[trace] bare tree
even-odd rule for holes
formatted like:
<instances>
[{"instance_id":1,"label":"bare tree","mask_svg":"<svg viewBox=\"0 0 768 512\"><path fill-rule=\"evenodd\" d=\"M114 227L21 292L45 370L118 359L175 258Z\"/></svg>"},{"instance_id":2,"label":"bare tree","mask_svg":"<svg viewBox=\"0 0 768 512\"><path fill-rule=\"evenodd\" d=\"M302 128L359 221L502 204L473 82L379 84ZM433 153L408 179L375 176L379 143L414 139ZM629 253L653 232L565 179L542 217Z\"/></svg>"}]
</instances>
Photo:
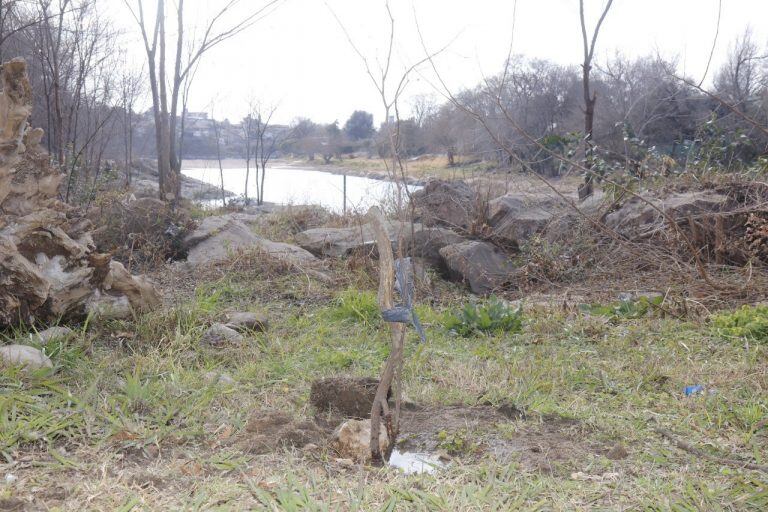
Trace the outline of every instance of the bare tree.
<instances>
[{"instance_id":1,"label":"bare tree","mask_svg":"<svg viewBox=\"0 0 768 512\"><path fill-rule=\"evenodd\" d=\"M213 128L216 145L217 159L220 175L220 186L222 206L226 206L226 194L224 186L224 177L222 161L221 146L221 127L219 122L215 118L213 107L211 110L211 120Z\"/></svg>"},{"instance_id":2,"label":"bare tree","mask_svg":"<svg viewBox=\"0 0 768 512\"><path fill-rule=\"evenodd\" d=\"M389 38L386 52L378 73L374 71L369 60L356 45L345 27L334 11L326 4L346 37L350 46L362 61L367 75L379 95L386 122L384 126L390 149L388 159L383 159L388 174L396 186L395 207L399 223L397 251L397 257L402 259L405 253L404 234L406 227L405 199L410 200L410 193L407 187L407 167L401 152L399 103L412 73L420 66L441 52L444 48L410 65L406 65L399 76L393 76L395 32L395 20L388 0L384 4L389 26ZM404 362L405 324L390 321L391 352L382 371L371 410L371 431L370 446L372 461L379 464L388 459L398 435L402 396L402 370ZM394 263L391 256L383 259L380 272L379 305L383 311L392 307L392 297L391 288L394 284ZM381 454L379 443L379 434L382 421L387 431L389 442L387 453ZM369 217L374 220L374 225L381 228L381 215L375 206L369 213ZM394 391L395 403L394 410L390 410L386 398L391 387ZM379 241L381 245L381 229L377 229Z\"/></svg>"},{"instance_id":3,"label":"bare tree","mask_svg":"<svg viewBox=\"0 0 768 512\"><path fill-rule=\"evenodd\" d=\"M144 92L143 88L144 74L141 70L137 71L128 69L121 74L119 81L120 102L122 111L122 125L123 139L125 183L127 188L131 185L134 144L134 131L135 103Z\"/></svg>"},{"instance_id":4,"label":"bare tree","mask_svg":"<svg viewBox=\"0 0 768 512\"><path fill-rule=\"evenodd\" d=\"M248 189L251 167L251 160L255 157L254 144L257 140L257 126L258 120L255 112L256 108L256 104L254 100L250 98L248 113L241 123L242 139L243 137L244 156L246 164L246 170L244 188L244 201L246 205L249 204ZM258 189L257 187L257 202L259 197ZM258 175L256 182L258 187Z\"/></svg>"},{"instance_id":5,"label":"bare tree","mask_svg":"<svg viewBox=\"0 0 768 512\"><path fill-rule=\"evenodd\" d=\"M19 0L0 0L0 62L4 61L7 42L16 35L40 23L42 19L39 14L31 9L29 3Z\"/></svg>"},{"instance_id":6,"label":"bare tree","mask_svg":"<svg viewBox=\"0 0 768 512\"><path fill-rule=\"evenodd\" d=\"M579 198L583 199L593 194L593 183L594 175L592 171L594 150L593 141L593 131L595 108L597 96L591 89L590 76L596 43L600 29L612 5L613 0L608 0L603 9L602 13L592 34L591 40L588 38L584 10L584 0L579 0L581 29L582 33L584 58L582 65L582 79L584 99L584 166L587 170L584 183L579 189Z\"/></svg>"},{"instance_id":7,"label":"bare tree","mask_svg":"<svg viewBox=\"0 0 768 512\"><path fill-rule=\"evenodd\" d=\"M258 8L248 10L247 14L227 24L226 16L247 2L240 0L225 0L199 32L202 36L189 41L185 40L185 0L176 0L176 40L170 80L166 80L166 0L158 0L154 22L149 23L145 13L144 0L123 0L140 29L147 57L155 118L158 161L158 168L160 175L160 194L163 199L180 198L180 184L181 162L178 151L180 144L177 128L179 121L179 100L183 94L184 84L190 85L190 76L201 58L210 50L246 30L279 4L281 0L269 0ZM185 45L192 49L185 52ZM184 111L180 115L183 124ZM167 90L170 84L170 98Z\"/></svg>"},{"instance_id":8,"label":"bare tree","mask_svg":"<svg viewBox=\"0 0 768 512\"><path fill-rule=\"evenodd\" d=\"M768 61L768 53L763 52L754 41L752 31L749 27L731 46L727 60L717 74L715 81L715 89L717 94L744 113L750 113L750 102L756 98L759 90L765 88L768 83L768 75L765 71L764 63Z\"/></svg>"},{"instance_id":9,"label":"bare tree","mask_svg":"<svg viewBox=\"0 0 768 512\"><path fill-rule=\"evenodd\" d=\"M266 167L281 146L288 141L291 136L291 130L284 131L276 130L271 124L273 116L277 108L276 106L262 106L259 103L255 111L256 117L256 132L257 142L256 146L257 168L257 204L262 205L264 201ZM260 179L258 174L260 172Z\"/></svg>"}]
</instances>

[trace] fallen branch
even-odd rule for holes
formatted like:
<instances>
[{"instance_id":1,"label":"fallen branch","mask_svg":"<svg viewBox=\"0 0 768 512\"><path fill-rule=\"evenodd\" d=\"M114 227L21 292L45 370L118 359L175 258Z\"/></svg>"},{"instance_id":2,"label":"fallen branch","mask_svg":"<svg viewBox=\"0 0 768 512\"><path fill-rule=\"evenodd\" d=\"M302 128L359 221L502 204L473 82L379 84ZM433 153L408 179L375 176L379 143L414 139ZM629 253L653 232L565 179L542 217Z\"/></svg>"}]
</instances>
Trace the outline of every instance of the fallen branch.
<instances>
[{"instance_id":1,"label":"fallen branch","mask_svg":"<svg viewBox=\"0 0 768 512\"><path fill-rule=\"evenodd\" d=\"M719 464L758 471L768 473L768 466L735 459L721 457L709 454L679 438L669 431L662 428L656 428L655 432L672 442L675 446L682 450L701 458L706 459Z\"/></svg>"}]
</instances>

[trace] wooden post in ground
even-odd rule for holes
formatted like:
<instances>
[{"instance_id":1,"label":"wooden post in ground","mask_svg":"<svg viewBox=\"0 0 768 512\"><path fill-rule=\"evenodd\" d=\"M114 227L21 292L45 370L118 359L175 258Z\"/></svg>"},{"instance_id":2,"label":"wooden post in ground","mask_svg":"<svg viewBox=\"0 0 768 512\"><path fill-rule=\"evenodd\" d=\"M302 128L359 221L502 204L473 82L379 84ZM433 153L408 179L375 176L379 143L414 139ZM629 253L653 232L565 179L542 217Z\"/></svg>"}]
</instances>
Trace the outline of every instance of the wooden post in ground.
<instances>
[{"instance_id":1,"label":"wooden post in ground","mask_svg":"<svg viewBox=\"0 0 768 512\"><path fill-rule=\"evenodd\" d=\"M371 435L370 446L373 464L381 464L385 458L389 457L399 431L399 420L402 389L401 382L405 333L405 324L389 322L392 348L381 375L378 387L375 396L371 413ZM379 306L382 311L391 310L394 306L395 264L390 238L385 226L385 221L381 210L374 206L368 212L367 216L374 230L379 257L379 279L378 300ZM379 442L379 435L382 419L387 430L389 442L387 452L383 458L380 451ZM395 407L394 411L390 411L387 399L388 392L394 384Z\"/></svg>"}]
</instances>

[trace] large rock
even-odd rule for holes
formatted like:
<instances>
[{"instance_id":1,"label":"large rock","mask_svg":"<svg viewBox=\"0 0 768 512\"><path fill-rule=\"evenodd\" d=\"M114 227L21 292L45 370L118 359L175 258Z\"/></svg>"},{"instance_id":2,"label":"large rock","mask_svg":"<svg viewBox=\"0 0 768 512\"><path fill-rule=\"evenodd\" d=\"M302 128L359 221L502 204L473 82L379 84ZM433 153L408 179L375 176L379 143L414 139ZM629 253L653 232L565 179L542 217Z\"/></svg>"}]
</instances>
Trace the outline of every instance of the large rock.
<instances>
[{"instance_id":1,"label":"large rock","mask_svg":"<svg viewBox=\"0 0 768 512\"><path fill-rule=\"evenodd\" d=\"M317 260L311 253L295 245L267 240L256 235L245 223L230 215L206 217L201 223L198 228L185 238L184 244L187 248L187 262L195 266L213 262L224 261L239 251L258 249L281 261L294 265L301 266L313 263Z\"/></svg>"},{"instance_id":2,"label":"large rock","mask_svg":"<svg viewBox=\"0 0 768 512\"><path fill-rule=\"evenodd\" d=\"M325 257L344 257L354 254L369 254L376 256L375 234L370 223L354 227L342 228L316 228L304 231L296 235L297 242L301 247L318 256ZM385 225L393 250L397 252L399 239L402 238L407 256L419 257L434 265L440 264L439 250L448 245L466 240L461 236L448 228L440 227L426 227L420 223L405 223L401 226L400 221L388 220Z\"/></svg>"},{"instance_id":3,"label":"large rock","mask_svg":"<svg viewBox=\"0 0 768 512\"><path fill-rule=\"evenodd\" d=\"M551 195L528 193L511 193L497 198L489 202L488 211L488 223L491 227L493 236L518 243L523 242L535 234L542 232L553 219L557 215L563 210L564 206L561 200Z\"/></svg>"},{"instance_id":4,"label":"large rock","mask_svg":"<svg viewBox=\"0 0 768 512\"><path fill-rule=\"evenodd\" d=\"M724 195L709 191L692 191L680 193L674 193L662 199L649 197L645 199L677 221L681 220L689 216L693 217L715 213L727 206L728 198ZM638 197L633 197L620 208L606 217L606 224L621 234L630 238L644 235L654 231L667 223L659 211Z\"/></svg>"},{"instance_id":5,"label":"large rock","mask_svg":"<svg viewBox=\"0 0 768 512\"><path fill-rule=\"evenodd\" d=\"M353 254L363 254L375 251L376 242L375 233L371 224L367 223L362 225L343 228L329 228L325 227L310 229L297 234L296 241L301 247L318 256L327 257L344 257ZM424 228L420 223L401 223L395 220L388 220L385 224L389 239L392 244L393 250L397 250L398 239L402 237L404 244L409 245L414 232L419 232Z\"/></svg>"},{"instance_id":6,"label":"large rock","mask_svg":"<svg viewBox=\"0 0 768 512\"><path fill-rule=\"evenodd\" d=\"M515 267L508 257L496 247L486 242L478 241L468 241L460 243L449 245L439 251L444 260L450 276L467 284L473 293L483 295L488 294L512 281L515 273Z\"/></svg>"},{"instance_id":7,"label":"large rock","mask_svg":"<svg viewBox=\"0 0 768 512\"><path fill-rule=\"evenodd\" d=\"M126 297L132 310L151 309L159 303L159 296L152 285L114 267L110 255L97 253L91 234L91 224L79 210L58 200L59 190L64 174L50 163L50 157L40 145L43 131L29 128L28 121L32 106L32 92L26 72L26 63L19 58L2 65L3 90L0 99L0 126L4 127L0 135L0 328L20 324L49 323L65 317L84 315L87 303L97 294Z\"/></svg>"},{"instance_id":8,"label":"large rock","mask_svg":"<svg viewBox=\"0 0 768 512\"><path fill-rule=\"evenodd\" d=\"M470 231L478 216L477 207L479 202L477 193L467 184L462 181L447 181L432 179L422 189L413 193L411 197L416 213L416 219L427 226L445 226L462 231Z\"/></svg>"},{"instance_id":9,"label":"large rock","mask_svg":"<svg viewBox=\"0 0 768 512\"><path fill-rule=\"evenodd\" d=\"M447 228L439 227L431 227L422 229L413 233L411 246L412 250L410 254L418 258L422 258L428 263L435 266L442 266L442 258L439 251L444 247L465 241L464 237Z\"/></svg>"},{"instance_id":10,"label":"large rock","mask_svg":"<svg viewBox=\"0 0 768 512\"><path fill-rule=\"evenodd\" d=\"M33 347L22 345L9 345L0 347L0 362L4 366L21 366L30 369L49 368L53 367L52 361L41 351Z\"/></svg>"},{"instance_id":11,"label":"large rock","mask_svg":"<svg viewBox=\"0 0 768 512\"><path fill-rule=\"evenodd\" d=\"M370 446L371 432L371 420L353 420L347 421L341 425L334 431L331 445L340 457L351 459L358 462L368 462L371 458ZM388 447L389 442L386 430L383 426L379 431L379 447L381 453L385 453Z\"/></svg>"}]
</instances>

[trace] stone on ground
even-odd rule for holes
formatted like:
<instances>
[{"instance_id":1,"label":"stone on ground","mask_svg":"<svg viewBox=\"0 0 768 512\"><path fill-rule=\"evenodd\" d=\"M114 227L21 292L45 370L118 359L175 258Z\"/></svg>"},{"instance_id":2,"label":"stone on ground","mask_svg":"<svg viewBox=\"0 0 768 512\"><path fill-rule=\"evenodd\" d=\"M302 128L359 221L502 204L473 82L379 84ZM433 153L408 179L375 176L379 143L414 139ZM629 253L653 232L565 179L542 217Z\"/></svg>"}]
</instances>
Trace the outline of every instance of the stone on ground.
<instances>
[{"instance_id":1,"label":"stone on ground","mask_svg":"<svg viewBox=\"0 0 768 512\"><path fill-rule=\"evenodd\" d=\"M488 207L488 224L492 227L492 235L518 244L525 241L535 234L542 232L548 225L564 209L564 203L558 198L551 195L536 193L510 193L490 201Z\"/></svg>"},{"instance_id":2,"label":"stone on ground","mask_svg":"<svg viewBox=\"0 0 768 512\"><path fill-rule=\"evenodd\" d=\"M5 128L0 135L0 328L16 326L20 323L37 324L55 321L62 318L84 316L87 302L97 293L127 297L133 310L152 309L160 298L152 285L125 272L118 277L110 255L97 253L93 241L93 227L78 209L59 200L60 186L65 176L57 166L52 165L50 157L40 143L43 136L43 130L30 128L29 121L33 97L25 60L15 59L2 65L2 91L0 95L0 124ZM142 294L134 293L145 284L149 287Z\"/></svg>"},{"instance_id":3,"label":"stone on ground","mask_svg":"<svg viewBox=\"0 0 768 512\"><path fill-rule=\"evenodd\" d=\"M25 345L9 345L0 347L0 362L4 366L20 366L30 369L53 368L53 362L43 352L33 347Z\"/></svg>"},{"instance_id":4,"label":"stone on ground","mask_svg":"<svg viewBox=\"0 0 768 512\"><path fill-rule=\"evenodd\" d=\"M68 327L62 326L54 326L39 332L31 333L26 337L33 343L43 345L53 340L61 339L65 339L72 335L74 331Z\"/></svg>"},{"instance_id":5,"label":"stone on ground","mask_svg":"<svg viewBox=\"0 0 768 512\"><path fill-rule=\"evenodd\" d=\"M662 199L647 197L645 202L635 196L628 201L620 208L606 217L606 224L621 234L628 237L637 237L653 231L667 223L656 207L677 221L690 216L696 216L715 213L727 206L728 198L724 195L709 191L691 191L672 194ZM652 203L656 208L647 203Z\"/></svg>"},{"instance_id":6,"label":"stone on ground","mask_svg":"<svg viewBox=\"0 0 768 512\"><path fill-rule=\"evenodd\" d=\"M310 229L297 234L296 239L298 245L317 256L324 257L345 257L354 254L361 254L376 253L376 236L372 225L367 223L361 225L342 228L323 227ZM413 233L421 231L424 227L418 223L411 224L407 222L402 224L396 220L386 220L385 225L393 250L397 249L398 240L401 236L406 246L410 245L410 241Z\"/></svg>"},{"instance_id":7,"label":"stone on ground","mask_svg":"<svg viewBox=\"0 0 768 512\"><path fill-rule=\"evenodd\" d=\"M226 314L226 326L237 331L252 331L265 332L269 327L269 320L266 314L251 312L231 312Z\"/></svg>"},{"instance_id":8,"label":"stone on ground","mask_svg":"<svg viewBox=\"0 0 768 512\"><path fill-rule=\"evenodd\" d=\"M244 336L235 330L220 323L214 323L206 330L201 339L201 343L216 347L221 347L227 345L239 345L245 340Z\"/></svg>"},{"instance_id":9,"label":"stone on ground","mask_svg":"<svg viewBox=\"0 0 768 512\"><path fill-rule=\"evenodd\" d=\"M448 181L432 179L420 190L412 193L412 199L416 212L416 219L427 226L445 226L462 231L469 231L476 219L478 196L471 186L462 181Z\"/></svg>"},{"instance_id":10,"label":"stone on ground","mask_svg":"<svg viewBox=\"0 0 768 512\"><path fill-rule=\"evenodd\" d=\"M347 458L357 462L368 462L371 458L370 446L371 430L371 419L359 420L352 419L345 422L336 429L333 434L331 443L333 448L341 458ZM386 430L383 426L379 431L379 448L381 453L385 453L388 447L389 442Z\"/></svg>"},{"instance_id":11,"label":"stone on ground","mask_svg":"<svg viewBox=\"0 0 768 512\"><path fill-rule=\"evenodd\" d=\"M187 249L187 262L194 266L226 260L238 252L254 249L263 251L273 258L291 265L303 266L312 264L317 260L311 253L295 245L267 240L258 236L242 221L231 215L206 217L193 232L185 238L184 244Z\"/></svg>"},{"instance_id":12,"label":"stone on ground","mask_svg":"<svg viewBox=\"0 0 768 512\"><path fill-rule=\"evenodd\" d=\"M450 276L455 279L466 283L474 294L486 295L514 280L515 267L508 257L496 247L486 242L478 241L469 241L447 246L441 249L440 253L444 260Z\"/></svg>"}]
</instances>

